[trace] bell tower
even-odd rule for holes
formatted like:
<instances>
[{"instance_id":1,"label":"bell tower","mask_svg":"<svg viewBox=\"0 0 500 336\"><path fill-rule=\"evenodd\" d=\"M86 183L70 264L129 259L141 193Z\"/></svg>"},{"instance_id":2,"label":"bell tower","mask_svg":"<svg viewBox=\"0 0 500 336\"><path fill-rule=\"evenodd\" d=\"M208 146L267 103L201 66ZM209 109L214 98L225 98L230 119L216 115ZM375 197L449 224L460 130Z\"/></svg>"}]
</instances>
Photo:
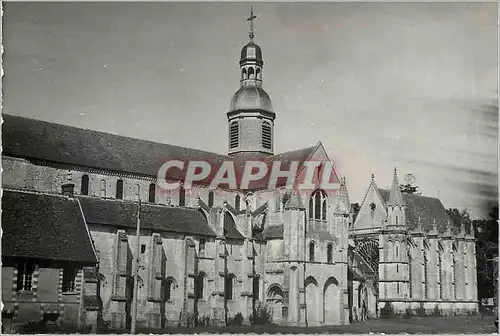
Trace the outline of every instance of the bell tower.
<instances>
[{"instance_id":1,"label":"bell tower","mask_svg":"<svg viewBox=\"0 0 500 336\"><path fill-rule=\"evenodd\" d=\"M229 155L243 154L247 153L272 155L274 151L274 125L275 115L271 101L268 95L262 87L263 82L262 79L263 67L262 50L253 40L255 36L254 31L254 21L256 17L251 9L250 17L247 19L250 23L249 42L242 49L239 63L240 67L240 88L234 95L231 102L228 114L227 112L229 133L228 149Z\"/></svg>"}]
</instances>

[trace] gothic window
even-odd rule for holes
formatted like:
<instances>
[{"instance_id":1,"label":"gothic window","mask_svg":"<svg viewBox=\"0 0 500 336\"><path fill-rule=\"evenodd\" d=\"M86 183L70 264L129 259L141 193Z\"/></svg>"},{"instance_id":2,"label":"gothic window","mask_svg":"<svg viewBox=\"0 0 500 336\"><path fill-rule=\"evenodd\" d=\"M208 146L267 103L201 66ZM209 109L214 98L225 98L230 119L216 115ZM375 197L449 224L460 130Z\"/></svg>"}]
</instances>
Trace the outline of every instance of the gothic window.
<instances>
[{"instance_id":1,"label":"gothic window","mask_svg":"<svg viewBox=\"0 0 500 336\"><path fill-rule=\"evenodd\" d=\"M121 179L117 181L116 186L116 199L123 199L123 179L122 181Z\"/></svg>"},{"instance_id":2,"label":"gothic window","mask_svg":"<svg viewBox=\"0 0 500 336\"><path fill-rule=\"evenodd\" d=\"M263 148L270 150L272 150L272 128L270 123L265 121L262 124L262 144Z\"/></svg>"},{"instance_id":3,"label":"gothic window","mask_svg":"<svg viewBox=\"0 0 500 336\"><path fill-rule=\"evenodd\" d=\"M156 199L156 185L155 183L151 183L149 186L149 191L148 202L153 203L155 203Z\"/></svg>"},{"instance_id":4,"label":"gothic window","mask_svg":"<svg viewBox=\"0 0 500 336\"><path fill-rule=\"evenodd\" d=\"M314 242L310 242L309 247L309 258L310 262L314 262L315 260L315 246Z\"/></svg>"},{"instance_id":5,"label":"gothic window","mask_svg":"<svg viewBox=\"0 0 500 336\"><path fill-rule=\"evenodd\" d=\"M443 299L443 295L442 270L442 263L441 254L442 253L438 252L438 269L439 287L440 299Z\"/></svg>"},{"instance_id":6,"label":"gothic window","mask_svg":"<svg viewBox=\"0 0 500 336\"><path fill-rule=\"evenodd\" d=\"M327 221L327 205L326 194L321 190L316 190L312 195L309 202L309 218L315 220Z\"/></svg>"},{"instance_id":7,"label":"gothic window","mask_svg":"<svg viewBox=\"0 0 500 336\"><path fill-rule=\"evenodd\" d=\"M84 195L88 195L89 193L89 176L85 174L85 175L82 176L81 183L81 194Z\"/></svg>"},{"instance_id":8,"label":"gothic window","mask_svg":"<svg viewBox=\"0 0 500 336\"><path fill-rule=\"evenodd\" d=\"M333 246L332 244L328 244L327 251L327 263L332 263L333 261Z\"/></svg>"},{"instance_id":9,"label":"gothic window","mask_svg":"<svg viewBox=\"0 0 500 336\"><path fill-rule=\"evenodd\" d=\"M179 190L179 206L185 206L185 189L181 186Z\"/></svg>"},{"instance_id":10,"label":"gothic window","mask_svg":"<svg viewBox=\"0 0 500 336\"><path fill-rule=\"evenodd\" d=\"M17 290L20 291L28 291L32 290L32 283L33 275L35 268L35 263L31 260L24 260L26 261L22 262L18 265L17 286Z\"/></svg>"},{"instance_id":11,"label":"gothic window","mask_svg":"<svg viewBox=\"0 0 500 336\"><path fill-rule=\"evenodd\" d=\"M235 199L235 207L236 211L240 211L240 197L238 194Z\"/></svg>"},{"instance_id":12,"label":"gothic window","mask_svg":"<svg viewBox=\"0 0 500 336\"><path fill-rule=\"evenodd\" d=\"M227 275L225 279L225 298L228 302L229 301L233 300L234 294L234 275L230 274L231 275Z\"/></svg>"},{"instance_id":13,"label":"gothic window","mask_svg":"<svg viewBox=\"0 0 500 336\"><path fill-rule=\"evenodd\" d=\"M71 292L75 291L75 282L77 273L77 269L75 267L71 266L66 266L68 267L63 268L63 276L62 291L65 292Z\"/></svg>"},{"instance_id":14,"label":"gothic window","mask_svg":"<svg viewBox=\"0 0 500 336\"><path fill-rule=\"evenodd\" d=\"M196 279L196 290L195 288L196 295L196 299L200 300L205 299L205 287L206 277L205 273L201 272L202 273L199 273Z\"/></svg>"},{"instance_id":15,"label":"gothic window","mask_svg":"<svg viewBox=\"0 0 500 336\"><path fill-rule=\"evenodd\" d=\"M409 280L409 296L412 297L412 288L413 290L412 282L413 284L412 275L412 257L411 250L412 249L408 248L408 269L410 282Z\"/></svg>"},{"instance_id":16,"label":"gothic window","mask_svg":"<svg viewBox=\"0 0 500 336\"><path fill-rule=\"evenodd\" d=\"M205 250L206 240L203 238L201 238L199 242L199 254L200 256L204 256L205 252Z\"/></svg>"},{"instance_id":17,"label":"gothic window","mask_svg":"<svg viewBox=\"0 0 500 336\"><path fill-rule=\"evenodd\" d=\"M237 121L230 123L230 132L229 136L230 140L230 149L233 149L238 147L239 145L239 125Z\"/></svg>"},{"instance_id":18,"label":"gothic window","mask_svg":"<svg viewBox=\"0 0 500 336\"><path fill-rule=\"evenodd\" d=\"M208 195L208 206L211 207L214 205L214 194L211 190Z\"/></svg>"}]
</instances>

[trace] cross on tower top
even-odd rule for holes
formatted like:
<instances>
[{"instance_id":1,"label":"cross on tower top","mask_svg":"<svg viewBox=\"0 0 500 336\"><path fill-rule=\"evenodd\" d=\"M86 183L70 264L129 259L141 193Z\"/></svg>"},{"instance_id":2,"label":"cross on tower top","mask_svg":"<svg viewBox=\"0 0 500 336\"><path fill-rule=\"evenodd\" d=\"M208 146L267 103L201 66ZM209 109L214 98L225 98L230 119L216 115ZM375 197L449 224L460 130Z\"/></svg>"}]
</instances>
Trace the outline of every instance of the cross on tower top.
<instances>
[{"instance_id":1,"label":"cross on tower top","mask_svg":"<svg viewBox=\"0 0 500 336\"><path fill-rule=\"evenodd\" d=\"M251 10L250 17L246 19L248 20L246 21L250 21L250 29L249 36L252 41L254 37L253 25L253 21L258 17L253 13L253 8L251 5Z\"/></svg>"}]
</instances>

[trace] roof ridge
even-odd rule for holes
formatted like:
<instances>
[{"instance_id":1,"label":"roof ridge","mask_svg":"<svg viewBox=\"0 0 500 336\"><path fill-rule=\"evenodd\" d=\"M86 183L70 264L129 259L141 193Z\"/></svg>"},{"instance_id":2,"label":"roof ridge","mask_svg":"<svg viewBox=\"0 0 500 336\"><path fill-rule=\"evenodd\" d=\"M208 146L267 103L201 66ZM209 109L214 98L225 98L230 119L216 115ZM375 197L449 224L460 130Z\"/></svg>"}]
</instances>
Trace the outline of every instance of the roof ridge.
<instances>
[{"instance_id":1,"label":"roof ridge","mask_svg":"<svg viewBox=\"0 0 500 336\"><path fill-rule=\"evenodd\" d=\"M57 197L69 200L73 200L76 198L69 196L59 193L55 192L39 191L41 190L29 189L19 188L12 186L2 186L3 191L22 193L40 195Z\"/></svg>"}]
</instances>

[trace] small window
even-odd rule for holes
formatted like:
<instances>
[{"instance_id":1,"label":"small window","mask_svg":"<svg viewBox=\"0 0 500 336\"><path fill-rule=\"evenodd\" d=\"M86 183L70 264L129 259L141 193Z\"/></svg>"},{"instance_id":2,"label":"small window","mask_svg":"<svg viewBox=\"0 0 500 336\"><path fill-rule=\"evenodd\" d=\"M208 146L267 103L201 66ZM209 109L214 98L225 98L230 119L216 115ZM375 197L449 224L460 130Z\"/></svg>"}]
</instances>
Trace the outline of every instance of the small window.
<instances>
[{"instance_id":1,"label":"small window","mask_svg":"<svg viewBox=\"0 0 500 336\"><path fill-rule=\"evenodd\" d=\"M204 256L205 250L206 240L203 238L201 238L199 242L199 252L200 256Z\"/></svg>"},{"instance_id":2,"label":"small window","mask_svg":"<svg viewBox=\"0 0 500 336\"><path fill-rule=\"evenodd\" d=\"M75 282L77 273L77 269L76 268L71 266L68 266L63 269L63 278L62 291L65 292L74 292L75 290Z\"/></svg>"},{"instance_id":3,"label":"small window","mask_svg":"<svg viewBox=\"0 0 500 336\"><path fill-rule=\"evenodd\" d=\"M236 211L240 211L240 197L238 194L235 199L235 207Z\"/></svg>"},{"instance_id":4,"label":"small window","mask_svg":"<svg viewBox=\"0 0 500 336\"><path fill-rule=\"evenodd\" d=\"M145 244L141 244L141 254L144 254L146 250L146 245Z\"/></svg>"},{"instance_id":5,"label":"small window","mask_svg":"<svg viewBox=\"0 0 500 336\"><path fill-rule=\"evenodd\" d=\"M264 149L272 150L272 129L271 125L267 122L263 122L262 127L262 145Z\"/></svg>"},{"instance_id":6,"label":"small window","mask_svg":"<svg viewBox=\"0 0 500 336\"><path fill-rule=\"evenodd\" d=\"M233 300L234 280L234 276L232 275L227 275L225 281L225 299L228 301Z\"/></svg>"},{"instance_id":7,"label":"small window","mask_svg":"<svg viewBox=\"0 0 500 336\"><path fill-rule=\"evenodd\" d=\"M371 203L370 206L370 207L373 212L376 208L376 207L375 203Z\"/></svg>"},{"instance_id":8,"label":"small window","mask_svg":"<svg viewBox=\"0 0 500 336\"><path fill-rule=\"evenodd\" d=\"M122 181L121 179L117 181L116 186L116 199L123 199L123 179Z\"/></svg>"},{"instance_id":9,"label":"small window","mask_svg":"<svg viewBox=\"0 0 500 336\"><path fill-rule=\"evenodd\" d=\"M260 278L259 276L255 276L253 279L253 299L256 301L260 299L259 297L260 287Z\"/></svg>"},{"instance_id":10,"label":"small window","mask_svg":"<svg viewBox=\"0 0 500 336\"><path fill-rule=\"evenodd\" d=\"M33 274L35 269L35 265L33 261L29 260L23 262L18 265L17 288L18 291L31 291L32 289L32 282Z\"/></svg>"},{"instance_id":11,"label":"small window","mask_svg":"<svg viewBox=\"0 0 500 336\"><path fill-rule=\"evenodd\" d=\"M333 261L333 245L331 244L329 244L327 248L327 261L328 263L332 263Z\"/></svg>"},{"instance_id":12,"label":"small window","mask_svg":"<svg viewBox=\"0 0 500 336\"><path fill-rule=\"evenodd\" d=\"M205 279L206 277L204 273L199 273L196 279L196 290L195 288L196 295L196 299L200 300L205 298L205 292L204 294L205 286Z\"/></svg>"},{"instance_id":13,"label":"small window","mask_svg":"<svg viewBox=\"0 0 500 336\"><path fill-rule=\"evenodd\" d=\"M88 195L89 193L89 176L85 174L85 175L82 176L81 183L81 194L84 195Z\"/></svg>"},{"instance_id":14,"label":"small window","mask_svg":"<svg viewBox=\"0 0 500 336\"><path fill-rule=\"evenodd\" d=\"M214 194L211 190L208 195L208 206L211 207L214 205Z\"/></svg>"},{"instance_id":15,"label":"small window","mask_svg":"<svg viewBox=\"0 0 500 336\"><path fill-rule=\"evenodd\" d=\"M107 197L106 196L106 182L103 178L100 183L100 196L103 198Z\"/></svg>"},{"instance_id":16,"label":"small window","mask_svg":"<svg viewBox=\"0 0 500 336\"><path fill-rule=\"evenodd\" d=\"M315 247L314 242L311 242L309 245L309 258L310 262L314 262L315 260Z\"/></svg>"},{"instance_id":17,"label":"small window","mask_svg":"<svg viewBox=\"0 0 500 336\"><path fill-rule=\"evenodd\" d=\"M179 206L185 206L185 189L181 186L179 190Z\"/></svg>"},{"instance_id":18,"label":"small window","mask_svg":"<svg viewBox=\"0 0 500 336\"><path fill-rule=\"evenodd\" d=\"M238 122L232 122L230 126L230 149L233 149L238 147L239 145L239 126Z\"/></svg>"},{"instance_id":19,"label":"small window","mask_svg":"<svg viewBox=\"0 0 500 336\"><path fill-rule=\"evenodd\" d=\"M155 183L151 183L149 186L149 194L148 201L151 203L155 203L156 199L156 187Z\"/></svg>"},{"instance_id":20,"label":"small window","mask_svg":"<svg viewBox=\"0 0 500 336\"><path fill-rule=\"evenodd\" d=\"M165 300L168 301L172 301L173 299L173 295L175 287L175 281L172 279L167 279L165 283Z\"/></svg>"},{"instance_id":21,"label":"small window","mask_svg":"<svg viewBox=\"0 0 500 336\"><path fill-rule=\"evenodd\" d=\"M396 273L399 273L399 264L397 264L396 267Z\"/></svg>"}]
</instances>

